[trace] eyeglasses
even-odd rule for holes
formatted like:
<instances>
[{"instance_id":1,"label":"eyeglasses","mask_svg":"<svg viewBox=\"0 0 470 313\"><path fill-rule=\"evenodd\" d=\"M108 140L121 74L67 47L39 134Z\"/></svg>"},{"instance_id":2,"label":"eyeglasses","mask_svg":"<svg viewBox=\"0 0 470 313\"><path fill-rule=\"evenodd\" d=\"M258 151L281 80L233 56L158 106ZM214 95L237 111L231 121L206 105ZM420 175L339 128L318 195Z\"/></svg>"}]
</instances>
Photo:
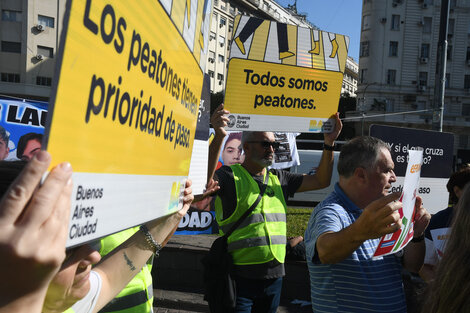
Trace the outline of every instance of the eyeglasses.
<instances>
[{"instance_id":1,"label":"eyeglasses","mask_svg":"<svg viewBox=\"0 0 470 313\"><path fill-rule=\"evenodd\" d=\"M247 141L247 143L258 143L265 149L269 149L267 148L272 147L274 149L278 149L280 147L280 143L275 141L272 142L268 141Z\"/></svg>"}]
</instances>

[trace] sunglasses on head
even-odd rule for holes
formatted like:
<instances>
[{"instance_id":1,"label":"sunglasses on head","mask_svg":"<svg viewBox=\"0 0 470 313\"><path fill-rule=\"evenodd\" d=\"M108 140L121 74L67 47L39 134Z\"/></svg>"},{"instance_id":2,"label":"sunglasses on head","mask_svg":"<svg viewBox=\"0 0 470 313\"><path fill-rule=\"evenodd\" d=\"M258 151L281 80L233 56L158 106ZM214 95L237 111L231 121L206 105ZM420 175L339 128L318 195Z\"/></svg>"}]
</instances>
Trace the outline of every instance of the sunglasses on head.
<instances>
[{"instance_id":1,"label":"sunglasses on head","mask_svg":"<svg viewBox=\"0 0 470 313\"><path fill-rule=\"evenodd\" d=\"M247 141L247 143L258 143L265 149L269 149L267 148L272 147L274 149L278 149L280 147L280 143L275 141L272 142L268 141Z\"/></svg>"}]
</instances>

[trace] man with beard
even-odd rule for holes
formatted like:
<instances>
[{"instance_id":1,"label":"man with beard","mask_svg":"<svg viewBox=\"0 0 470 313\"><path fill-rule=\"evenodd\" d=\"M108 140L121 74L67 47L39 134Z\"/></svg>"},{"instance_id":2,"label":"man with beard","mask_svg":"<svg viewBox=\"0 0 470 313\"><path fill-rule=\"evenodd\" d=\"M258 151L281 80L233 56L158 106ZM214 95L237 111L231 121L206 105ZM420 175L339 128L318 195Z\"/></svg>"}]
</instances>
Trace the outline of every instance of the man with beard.
<instances>
[{"instance_id":1,"label":"man with beard","mask_svg":"<svg viewBox=\"0 0 470 313\"><path fill-rule=\"evenodd\" d=\"M282 284L282 278L285 274L284 263L286 251L286 198L296 192L320 189L329 186L332 172L334 142L340 133L342 126L338 114L334 115L336 122L333 132L325 135L324 150L320 164L315 175L296 174L281 170L265 170L273 163L274 151L279 145L272 132L243 132L242 143L245 155L244 163L221 167L213 175L222 142L226 134L224 128L228 120L225 116L228 112L221 105L213 116L211 121L215 130L215 136L211 145L209 160L209 177L213 176L220 186L215 202L216 217L221 233L227 232L230 228L250 207L258 197L266 175L269 175L267 186L261 200L254 210L228 238L228 248L233 260L237 296L235 312L276 312L279 304Z\"/></svg>"}]
</instances>

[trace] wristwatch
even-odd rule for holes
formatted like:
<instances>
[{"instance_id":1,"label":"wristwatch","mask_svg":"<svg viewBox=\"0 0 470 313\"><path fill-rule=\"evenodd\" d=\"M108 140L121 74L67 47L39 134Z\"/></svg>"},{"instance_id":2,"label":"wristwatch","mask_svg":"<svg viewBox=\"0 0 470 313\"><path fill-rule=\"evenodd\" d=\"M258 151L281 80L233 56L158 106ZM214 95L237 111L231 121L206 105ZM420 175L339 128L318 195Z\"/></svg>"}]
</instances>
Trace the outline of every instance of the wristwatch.
<instances>
[{"instance_id":1,"label":"wristwatch","mask_svg":"<svg viewBox=\"0 0 470 313\"><path fill-rule=\"evenodd\" d=\"M424 232L423 234L417 237L413 237L411 241L411 242L416 243L423 241L425 237Z\"/></svg>"},{"instance_id":2,"label":"wristwatch","mask_svg":"<svg viewBox=\"0 0 470 313\"><path fill-rule=\"evenodd\" d=\"M329 145L325 143L323 145L323 150L332 151L334 151L335 147L334 143L333 145Z\"/></svg>"}]
</instances>

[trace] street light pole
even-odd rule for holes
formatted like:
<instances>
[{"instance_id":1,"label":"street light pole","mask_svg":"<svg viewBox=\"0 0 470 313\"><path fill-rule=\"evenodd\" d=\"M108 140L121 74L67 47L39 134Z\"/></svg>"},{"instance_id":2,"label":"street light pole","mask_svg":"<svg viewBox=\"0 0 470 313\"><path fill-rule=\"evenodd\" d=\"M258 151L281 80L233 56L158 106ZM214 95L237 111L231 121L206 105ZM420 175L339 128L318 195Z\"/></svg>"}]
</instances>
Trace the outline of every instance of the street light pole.
<instances>
[{"instance_id":1,"label":"street light pole","mask_svg":"<svg viewBox=\"0 0 470 313\"><path fill-rule=\"evenodd\" d=\"M437 56L435 82L433 106L433 120L432 125L434 130L442 132L444 107L445 83L446 77L445 77L447 54L447 44L448 46L447 37L448 33L449 5L449 0L442 0L441 4L439 38Z\"/></svg>"}]
</instances>

